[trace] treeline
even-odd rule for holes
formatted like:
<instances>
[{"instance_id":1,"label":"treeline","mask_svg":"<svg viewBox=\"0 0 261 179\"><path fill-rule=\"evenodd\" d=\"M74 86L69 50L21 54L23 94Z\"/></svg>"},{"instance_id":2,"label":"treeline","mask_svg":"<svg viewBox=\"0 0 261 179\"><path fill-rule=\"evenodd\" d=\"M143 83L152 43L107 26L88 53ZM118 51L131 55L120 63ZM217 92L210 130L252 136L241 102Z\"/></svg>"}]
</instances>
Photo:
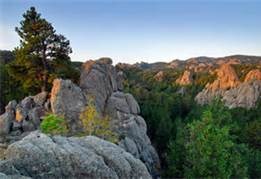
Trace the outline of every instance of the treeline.
<instances>
[{"instance_id":1,"label":"treeline","mask_svg":"<svg viewBox=\"0 0 261 179\"><path fill-rule=\"evenodd\" d=\"M126 74L125 86L126 91L132 93L138 101L141 107L141 112L148 126L148 133L160 156L162 167L162 176L169 178L203 178L207 177L214 178L245 178L243 177L257 178L261 178L261 150L260 152L261 142L260 134L261 128L261 103L254 109L249 110L241 108L229 109L226 107L217 99L211 104L204 106L197 105L194 100L195 95L200 91L206 83L213 80L213 76L196 76L198 83L188 86L180 86L174 83L181 73L173 70L167 72L168 78L160 82L154 79L155 72L136 68L122 68Z\"/></svg>"}]
</instances>

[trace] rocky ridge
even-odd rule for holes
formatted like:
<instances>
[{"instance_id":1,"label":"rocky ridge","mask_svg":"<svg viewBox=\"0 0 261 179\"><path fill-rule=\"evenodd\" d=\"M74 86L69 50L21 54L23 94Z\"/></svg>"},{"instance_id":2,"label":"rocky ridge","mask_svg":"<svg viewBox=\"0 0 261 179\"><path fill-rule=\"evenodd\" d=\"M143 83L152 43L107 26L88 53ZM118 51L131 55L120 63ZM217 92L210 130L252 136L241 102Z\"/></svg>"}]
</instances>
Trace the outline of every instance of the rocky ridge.
<instances>
[{"instance_id":1,"label":"rocky ridge","mask_svg":"<svg viewBox=\"0 0 261 179\"><path fill-rule=\"evenodd\" d=\"M261 94L261 73L259 69L252 70L245 76L244 82L240 82L233 68L228 64L222 64L220 68L217 71L217 78L212 84L207 84L205 88L194 98L199 104L203 104L210 103L215 97L220 97L223 102L230 108L240 107L249 108L255 107L256 103L260 98Z\"/></svg>"}]
</instances>

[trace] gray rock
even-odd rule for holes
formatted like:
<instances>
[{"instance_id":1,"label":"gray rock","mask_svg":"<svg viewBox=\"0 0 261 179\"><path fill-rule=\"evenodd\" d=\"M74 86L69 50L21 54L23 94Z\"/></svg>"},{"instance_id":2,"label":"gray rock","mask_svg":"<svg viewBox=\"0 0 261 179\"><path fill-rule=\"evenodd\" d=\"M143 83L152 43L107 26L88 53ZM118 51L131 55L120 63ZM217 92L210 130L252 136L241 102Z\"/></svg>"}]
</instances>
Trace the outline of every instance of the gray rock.
<instances>
[{"instance_id":1,"label":"gray rock","mask_svg":"<svg viewBox=\"0 0 261 179\"><path fill-rule=\"evenodd\" d=\"M33 123L32 121L27 120L23 120L22 123L22 128L23 132L27 132L36 130L36 128Z\"/></svg>"},{"instance_id":2,"label":"gray rock","mask_svg":"<svg viewBox=\"0 0 261 179\"><path fill-rule=\"evenodd\" d=\"M56 114L64 117L67 121L69 125L71 132L75 132L81 129L81 124L79 118L80 112L85 108L86 104L86 100L84 95L79 87L74 84L69 80L55 79L53 83L53 87L51 93L51 97L50 99L52 112Z\"/></svg>"},{"instance_id":3,"label":"gray rock","mask_svg":"<svg viewBox=\"0 0 261 179\"><path fill-rule=\"evenodd\" d=\"M80 86L83 90L86 95L90 97L94 97L95 102L97 109L99 112L103 112L103 110L105 106L106 101L111 94L113 92L118 90L116 78L117 74L116 69L112 66L110 61L108 60L101 59L96 61L88 61L85 63L83 65L82 71L80 79Z\"/></svg>"},{"instance_id":4,"label":"gray rock","mask_svg":"<svg viewBox=\"0 0 261 179\"><path fill-rule=\"evenodd\" d=\"M30 176L33 178L127 178L151 178L144 164L140 160L136 159L131 155L116 145L93 136L83 137L80 138L74 137L67 138L59 136L51 137L36 131L27 136L21 140L10 145L6 151L6 156L7 160L0 162L0 172L1 172L7 175L17 175Z\"/></svg>"},{"instance_id":5,"label":"gray rock","mask_svg":"<svg viewBox=\"0 0 261 179\"><path fill-rule=\"evenodd\" d=\"M219 97L224 103L224 104L230 108L240 107L249 108L247 109L252 108L256 106L256 102L257 102L261 95L261 81L259 80L253 80L255 81L244 82L240 84L236 87L226 90L222 89L215 90L205 89L196 95L195 100L200 104L206 104L210 103L213 99Z\"/></svg>"},{"instance_id":6,"label":"gray rock","mask_svg":"<svg viewBox=\"0 0 261 179\"><path fill-rule=\"evenodd\" d=\"M44 92L46 91L42 92L32 97L35 104L39 106L43 106L46 101L48 96L48 92Z\"/></svg>"},{"instance_id":7,"label":"gray rock","mask_svg":"<svg viewBox=\"0 0 261 179\"><path fill-rule=\"evenodd\" d=\"M0 136L2 136L6 135L10 132L12 123L12 120L14 120L14 113L12 111L8 111L6 112L0 116Z\"/></svg>"},{"instance_id":8,"label":"gray rock","mask_svg":"<svg viewBox=\"0 0 261 179\"><path fill-rule=\"evenodd\" d=\"M28 111L34 107L35 105L35 103L32 97L30 96L25 98L21 101L21 106L24 110Z\"/></svg>"}]
</instances>

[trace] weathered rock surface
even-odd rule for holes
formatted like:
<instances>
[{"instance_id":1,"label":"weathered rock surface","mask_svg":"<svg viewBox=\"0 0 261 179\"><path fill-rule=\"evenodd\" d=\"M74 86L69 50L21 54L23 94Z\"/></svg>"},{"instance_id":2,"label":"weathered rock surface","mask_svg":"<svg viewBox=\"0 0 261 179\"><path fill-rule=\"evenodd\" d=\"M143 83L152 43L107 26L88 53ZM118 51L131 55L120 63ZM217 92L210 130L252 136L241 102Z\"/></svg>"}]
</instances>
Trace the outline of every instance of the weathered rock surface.
<instances>
[{"instance_id":1,"label":"weathered rock surface","mask_svg":"<svg viewBox=\"0 0 261 179\"><path fill-rule=\"evenodd\" d=\"M120 146L124 148L124 149L143 161L151 174L157 176L160 165L159 159L157 154L155 150L151 144L149 139L146 133L146 124L143 118L137 114L141 112L138 104L132 95L121 92L122 88L122 83L119 79L117 72L110 59L101 59L94 62L93 61L89 61L83 64L81 76L80 86L87 97L93 97L96 103L96 107L101 114L107 115L111 118L112 122L113 129L121 136Z\"/></svg>"},{"instance_id":2,"label":"weathered rock surface","mask_svg":"<svg viewBox=\"0 0 261 179\"><path fill-rule=\"evenodd\" d=\"M211 102L214 98L219 97L225 104L227 106L231 108L239 107L250 108L255 107L256 103L261 95L261 91L260 70L253 70L249 72L246 76L245 80L242 84L239 80L233 68L228 64L223 64L217 73L219 77L211 84L206 85L205 89L198 94L194 99L200 104L206 104Z\"/></svg>"},{"instance_id":3,"label":"weathered rock surface","mask_svg":"<svg viewBox=\"0 0 261 179\"><path fill-rule=\"evenodd\" d=\"M122 86L118 89L117 77L117 73L115 68L111 65L112 63L111 59L107 58L102 58L102 59L95 61L88 61L85 63L83 65L82 71L80 79L80 86L88 98L89 97L94 97L94 98L98 112L103 112L103 111L106 101L113 91L121 90Z\"/></svg>"},{"instance_id":4,"label":"weathered rock surface","mask_svg":"<svg viewBox=\"0 0 261 179\"><path fill-rule=\"evenodd\" d=\"M164 75L165 76L163 71L159 71L154 77L154 79L158 81L162 81L164 79Z\"/></svg>"},{"instance_id":5,"label":"weathered rock surface","mask_svg":"<svg viewBox=\"0 0 261 179\"><path fill-rule=\"evenodd\" d=\"M20 139L26 134L31 131L38 129L39 126L41 121L41 117L44 116L46 110L45 110L43 105L47 99L47 93L45 92L41 92L43 93L40 93L35 96L31 96L24 98L18 105L16 101L10 101L8 105L7 105L5 109L5 113L0 116L0 142L12 142Z\"/></svg>"},{"instance_id":6,"label":"weathered rock surface","mask_svg":"<svg viewBox=\"0 0 261 179\"><path fill-rule=\"evenodd\" d=\"M116 145L93 136L81 137L82 138L72 137L68 138L59 136L50 137L37 131L35 131L21 140L10 145L6 151L6 157L9 160L0 161L0 172L2 172L2 176L9 175L17 175L35 178L127 178L151 178L144 164L139 160L134 158L131 154L126 152Z\"/></svg>"},{"instance_id":7,"label":"weathered rock surface","mask_svg":"<svg viewBox=\"0 0 261 179\"><path fill-rule=\"evenodd\" d=\"M254 69L256 70L251 70L246 76L244 82L247 82L253 80L261 80L261 71L258 69Z\"/></svg>"},{"instance_id":8,"label":"weathered rock surface","mask_svg":"<svg viewBox=\"0 0 261 179\"><path fill-rule=\"evenodd\" d=\"M75 132L81 129L81 124L79 118L80 113L84 108L86 105L86 99L82 91L78 86L74 84L69 80L55 79L53 82L53 86L52 88L50 101L51 105L52 112L58 115L60 115L64 117L67 121L72 132Z\"/></svg>"},{"instance_id":9,"label":"weathered rock surface","mask_svg":"<svg viewBox=\"0 0 261 179\"><path fill-rule=\"evenodd\" d=\"M182 76L176 80L176 84L177 83L181 85L188 85L193 83L193 73L191 71L185 70Z\"/></svg>"},{"instance_id":10,"label":"weathered rock surface","mask_svg":"<svg viewBox=\"0 0 261 179\"><path fill-rule=\"evenodd\" d=\"M53 113L64 117L67 121L69 125L68 125L72 133L81 131L82 125L79 119L79 116L81 112L92 98L94 100L97 110L101 116L106 115L110 117L113 130L120 135L119 146L129 152L135 157L143 162L152 176L159 176L160 163L159 158L146 133L147 129L144 119L139 115L140 109L138 104L134 97L130 94L122 92L123 86L123 76L122 72L117 72L116 68L112 65L112 61L107 58L103 58L96 61L89 61L83 64L83 66L80 81L80 87L74 84L69 80L56 79L53 83L53 87L50 95L50 99L45 99L49 95L42 93L33 97L27 97L18 104L10 104L6 113L0 119L0 125L4 126L0 132L7 134L10 139L14 141L11 135L12 133L20 138L26 136L28 131L36 130L39 126L41 121L41 117L44 113L50 107Z\"/></svg>"},{"instance_id":11,"label":"weathered rock surface","mask_svg":"<svg viewBox=\"0 0 261 179\"><path fill-rule=\"evenodd\" d=\"M241 83L240 82L235 71L230 65L231 64L223 64L217 71L217 79L212 83L205 87L208 89L212 91L219 90L225 90L236 87L237 86Z\"/></svg>"},{"instance_id":12,"label":"weathered rock surface","mask_svg":"<svg viewBox=\"0 0 261 179\"><path fill-rule=\"evenodd\" d=\"M251 81L240 84L237 88L234 88L225 92L222 99L224 101L225 105L229 106L231 108L238 107L251 108L255 107L256 103L260 97L261 95L261 81L259 80L254 80L256 81Z\"/></svg>"}]
</instances>

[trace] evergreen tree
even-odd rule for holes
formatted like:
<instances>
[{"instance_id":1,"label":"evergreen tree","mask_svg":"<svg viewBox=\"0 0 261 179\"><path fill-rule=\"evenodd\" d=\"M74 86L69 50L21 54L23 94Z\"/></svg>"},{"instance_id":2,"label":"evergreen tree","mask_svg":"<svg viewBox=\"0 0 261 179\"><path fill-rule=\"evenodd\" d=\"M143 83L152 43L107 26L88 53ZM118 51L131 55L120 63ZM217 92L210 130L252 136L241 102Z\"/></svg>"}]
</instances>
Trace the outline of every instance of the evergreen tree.
<instances>
[{"instance_id":1,"label":"evergreen tree","mask_svg":"<svg viewBox=\"0 0 261 179\"><path fill-rule=\"evenodd\" d=\"M38 13L34 7L32 7L23 14L23 19L20 23L21 26L15 29L21 39L20 42L20 46L15 49L15 61L10 64L9 69L10 74L18 81L20 81L24 88L31 91L28 92L35 92L40 90L47 91L48 84L51 83L53 78L61 75L57 69L62 68L69 68L70 62L70 57L68 56L72 51L69 45L69 41L62 35L57 34L52 25L52 24L47 21Z\"/></svg>"}]
</instances>

